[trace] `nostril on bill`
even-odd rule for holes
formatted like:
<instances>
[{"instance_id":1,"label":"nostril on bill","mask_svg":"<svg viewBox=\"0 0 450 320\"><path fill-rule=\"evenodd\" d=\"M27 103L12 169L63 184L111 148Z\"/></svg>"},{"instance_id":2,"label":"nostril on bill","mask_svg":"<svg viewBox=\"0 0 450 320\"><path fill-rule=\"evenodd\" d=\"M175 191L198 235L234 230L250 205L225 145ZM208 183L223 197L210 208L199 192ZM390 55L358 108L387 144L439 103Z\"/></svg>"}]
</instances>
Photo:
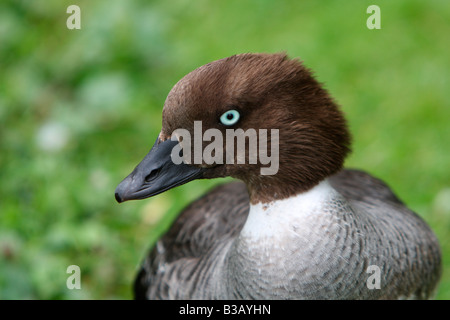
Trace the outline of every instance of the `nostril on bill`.
<instances>
[{"instance_id":1,"label":"nostril on bill","mask_svg":"<svg viewBox=\"0 0 450 320\"><path fill-rule=\"evenodd\" d=\"M145 178L145 182L149 182L157 176L160 170L161 169L153 169Z\"/></svg>"}]
</instances>

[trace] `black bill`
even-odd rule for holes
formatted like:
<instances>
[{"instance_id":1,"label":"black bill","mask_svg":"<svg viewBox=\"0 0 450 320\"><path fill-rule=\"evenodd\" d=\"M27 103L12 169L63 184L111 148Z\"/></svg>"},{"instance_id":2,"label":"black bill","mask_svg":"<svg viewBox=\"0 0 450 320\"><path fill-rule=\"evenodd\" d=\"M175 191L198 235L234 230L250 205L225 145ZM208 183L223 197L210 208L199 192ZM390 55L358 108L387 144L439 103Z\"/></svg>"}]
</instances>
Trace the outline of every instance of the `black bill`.
<instances>
[{"instance_id":1,"label":"black bill","mask_svg":"<svg viewBox=\"0 0 450 320\"><path fill-rule=\"evenodd\" d=\"M188 182L202 177L203 170L201 168L185 164L186 163L176 164L172 161L171 154L172 150L178 143L178 141L173 141L169 139L165 141L161 142L157 139L153 147L145 157L138 165L131 174L126 177L117 187L115 191L115 198L120 203L129 200L144 199L158 194L170 189Z\"/></svg>"}]
</instances>

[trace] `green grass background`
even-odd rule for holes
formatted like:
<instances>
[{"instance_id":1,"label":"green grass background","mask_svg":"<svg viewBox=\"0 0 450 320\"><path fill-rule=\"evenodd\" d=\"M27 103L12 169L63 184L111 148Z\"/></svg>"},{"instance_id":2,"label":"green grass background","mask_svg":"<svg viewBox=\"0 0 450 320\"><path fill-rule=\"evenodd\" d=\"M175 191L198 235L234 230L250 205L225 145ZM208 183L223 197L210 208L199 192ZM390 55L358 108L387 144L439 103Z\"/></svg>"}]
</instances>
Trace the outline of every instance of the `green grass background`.
<instances>
[{"instance_id":1,"label":"green grass background","mask_svg":"<svg viewBox=\"0 0 450 320\"><path fill-rule=\"evenodd\" d=\"M160 1L10 0L0 2L0 299L131 299L131 285L139 263L152 243L186 204L215 184L223 181L195 181L151 199L118 205L114 199L114 189L148 151L160 130L162 105L171 87L186 73L210 61L243 52L286 52L292 57L300 57L337 100L346 114L353 136L353 152L345 165L366 170L386 181L406 203L429 223L440 239L444 258L443 275L437 295L437 299L450 299L450 80L450 4L447 0L305 1L231 0L227 1L185 0ZM75 3L81 7L82 30L68 30L66 7ZM381 7L381 30L369 30L366 26L367 8L372 3ZM67 267L73 264L81 267L81 290L67 290ZM57 128L56 135L63 140L59 147L50 148L42 135L46 128Z\"/></svg>"}]
</instances>

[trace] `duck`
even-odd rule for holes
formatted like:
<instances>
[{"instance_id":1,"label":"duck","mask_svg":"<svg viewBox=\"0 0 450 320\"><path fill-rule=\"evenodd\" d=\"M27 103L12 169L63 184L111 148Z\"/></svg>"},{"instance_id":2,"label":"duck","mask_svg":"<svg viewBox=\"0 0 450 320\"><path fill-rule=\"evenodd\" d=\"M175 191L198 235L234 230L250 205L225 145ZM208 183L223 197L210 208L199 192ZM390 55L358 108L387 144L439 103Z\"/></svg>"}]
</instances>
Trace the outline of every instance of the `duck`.
<instances>
[{"instance_id":1,"label":"duck","mask_svg":"<svg viewBox=\"0 0 450 320\"><path fill-rule=\"evenodd\" d=\"M149 198L193 180L231 177L233 181L220 184L184 208L168 230L153 246L141 264L133 286L135 299L271 299L280 300L303 299L307 300L376 299L431 299L435 295L441 273L441 252L438 239L425 221L402 202L386 183L362 170L344 168L344 162L351 149L351 136L343 113L337 103L299 58L288 58L287 53L243 53L211 62L188 73L169 92L162 110L162 128L152 148L140 163L116 188L115 197L118 202ZM244 153L219 143L211 147L213 138L225 137L230 130L243 133L267 133L266 137L256 136L256 142L265 142L266 150L260 145L261 156L252 162L250 156L259 150L250 147L250 135L244 136ZM207 158L192 160L196 148L205 153L207 147L215 161ZM275 170L263 173L269 166L262 156L277 155L272 158ZM202 136L209 130L215 130L208 137ZM183 161L174 161L181 156Z\"/></svg>"}]
</instances>

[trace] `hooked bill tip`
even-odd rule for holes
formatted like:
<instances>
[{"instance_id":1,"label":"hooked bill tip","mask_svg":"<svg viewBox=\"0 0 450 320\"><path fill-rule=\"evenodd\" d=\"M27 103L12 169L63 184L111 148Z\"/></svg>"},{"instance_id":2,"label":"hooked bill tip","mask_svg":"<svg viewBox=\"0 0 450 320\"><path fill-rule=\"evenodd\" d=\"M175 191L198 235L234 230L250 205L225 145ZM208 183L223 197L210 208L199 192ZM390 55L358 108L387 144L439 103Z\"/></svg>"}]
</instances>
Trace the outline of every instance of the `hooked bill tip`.
<instances>
[{"instance_id":1,"label":"hooked bill tip","mask_svg":"<svg viewBox=\"0 0 450 320\"><path fill-rule=\"evenodd\" d=\"M115 194L115 198L118 203L122 203L123 201L119 194L119 193L116 192Z\"/></svg>"}]
</instances>

